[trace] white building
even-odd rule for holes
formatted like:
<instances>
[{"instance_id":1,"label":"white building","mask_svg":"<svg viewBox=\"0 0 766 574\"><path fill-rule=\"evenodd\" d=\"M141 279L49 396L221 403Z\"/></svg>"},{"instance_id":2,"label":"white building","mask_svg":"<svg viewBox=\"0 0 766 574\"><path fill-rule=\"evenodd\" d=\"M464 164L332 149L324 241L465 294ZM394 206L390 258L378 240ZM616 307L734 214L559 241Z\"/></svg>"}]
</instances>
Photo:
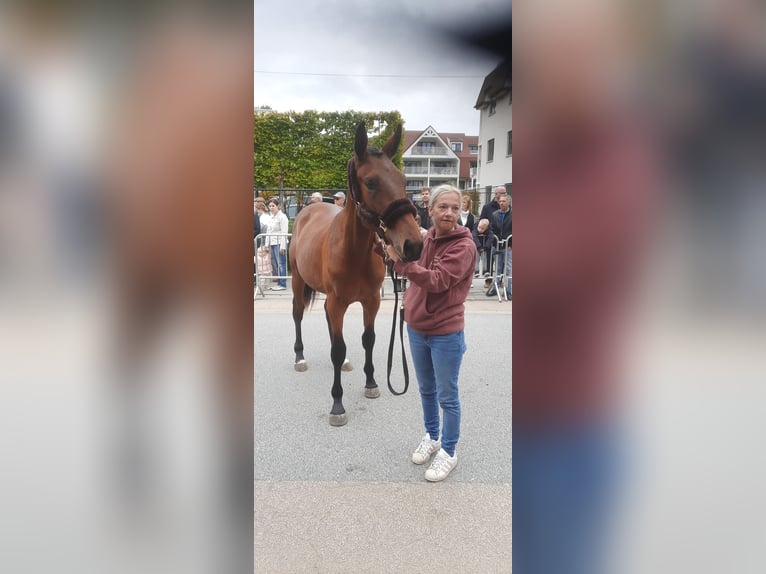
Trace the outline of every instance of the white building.
<instances>
[{"instance_id":1,"label":"white building","mask_svg":"<svg viewBox=\"0 0 766 574\"><path fill-rule=\"evenodd\" d=\"M483 202L490 200L492 191L497 186L504 185L510 195L512 192L512 92L511 63L506 60L485 77L475 105L480 114L478 179L477 187L486 190L482 195Z\"/></svg>"},{"instance_id":2,"label":"white building","mask_svg":"<svg viewBox=\"0 0 766 574\"><path fill-rule=\"evenodd\" d=\"M403 170L407 179L407 193L411 195L418 193L421 187L433 187L447 183L463 189L471 188L471 168L476 168L478 155L478 136L467 136L461 133L439 133L431 125L424 130L406 130L404 135Z\"/></svg>"}]
</instances>

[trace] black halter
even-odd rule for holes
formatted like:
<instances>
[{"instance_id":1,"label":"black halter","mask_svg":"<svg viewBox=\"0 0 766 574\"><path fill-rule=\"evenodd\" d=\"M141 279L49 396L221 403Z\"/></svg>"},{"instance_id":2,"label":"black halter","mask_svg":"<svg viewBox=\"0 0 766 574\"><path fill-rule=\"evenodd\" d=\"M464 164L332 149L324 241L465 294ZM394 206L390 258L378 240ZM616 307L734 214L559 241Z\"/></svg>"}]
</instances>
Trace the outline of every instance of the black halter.
<instances>
[{"instance_id":1,"label":"black halter","mask_svg":"<svg viewBox=\"0 0 766 574\"><path fill-rule=\"evenodd\" d=\"M356 205L358 216L362 222L369 228L375 231L381 239L385 242L385 234L389 227L391 227L402 217L408 214L415 216L417 215L417 211L411 200L407 198L402 198L392 201L382 213L378 214L368 209L361 200L361 195L353 158L348 161L348 175L349 195Z\"/></svg>"}]
</instances>

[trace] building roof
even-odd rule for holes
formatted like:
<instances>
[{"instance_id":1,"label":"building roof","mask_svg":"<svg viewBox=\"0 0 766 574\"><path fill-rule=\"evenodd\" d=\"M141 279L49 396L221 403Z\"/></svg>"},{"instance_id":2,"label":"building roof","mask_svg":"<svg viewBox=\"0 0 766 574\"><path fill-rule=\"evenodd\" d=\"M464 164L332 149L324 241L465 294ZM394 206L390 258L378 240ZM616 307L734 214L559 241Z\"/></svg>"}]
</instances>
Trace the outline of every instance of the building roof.
<instances>
[{"instance_id":1,"label":"building roof","mask_svg":"<svg viewBox=\"0 0 766 574\"><path fill-rule=\"evenodd\" d=\"M448 144L458 141L463 143L461 152L452 151L460 158L459 167L459 179L470 179L470 161L478 161L478 154L470 154L470 145L474 145L478 146L479 140L478 135L473 136L455 132L437 132L440 138ZM404 149L405 151L412 147L415 143L426 130L405 130L404 135Z\"/></svg>"},{"instance_id":2,"label":"building roof","mask_svg":"<svg viewBox=\"0 0 766 574\"><path fill-rule=\"evenodd\" d=\"M475 109L482 109L491 103L511 93L512 89L512 78L510 61L506 60L501 63L491 72L485 78L481 88L475 105Z\"/></svg>"}]
</instances>

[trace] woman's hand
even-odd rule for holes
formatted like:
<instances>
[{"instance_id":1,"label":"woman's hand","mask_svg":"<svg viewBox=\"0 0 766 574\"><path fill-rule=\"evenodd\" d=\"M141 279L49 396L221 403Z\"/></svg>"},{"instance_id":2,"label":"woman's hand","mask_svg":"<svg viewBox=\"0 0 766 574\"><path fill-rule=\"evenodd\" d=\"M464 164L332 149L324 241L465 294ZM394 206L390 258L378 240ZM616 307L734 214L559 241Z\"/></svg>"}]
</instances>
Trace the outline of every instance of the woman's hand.
<instances>
[{"instance_id":1,"label":"woman's hand","mask_svg":"<svg viewBox=\"0 0 766 574\"><path fill-rule=\"evenodd\" d=\"M389 258L390 259L394 261L394 262L399 261L399 257L393 245L386 245L385 248L386 253Z\"/></svg>"},{"instance_id":2,"label":"woman's hand","mask_svg":"<svg viewBox=\"0 0 766 574\"><path fill-rule=\"evenodd\" d=\"M280 255L285 254L285 251L287 251L283 248L279 250Z\"/></svg>"}]
</instances>

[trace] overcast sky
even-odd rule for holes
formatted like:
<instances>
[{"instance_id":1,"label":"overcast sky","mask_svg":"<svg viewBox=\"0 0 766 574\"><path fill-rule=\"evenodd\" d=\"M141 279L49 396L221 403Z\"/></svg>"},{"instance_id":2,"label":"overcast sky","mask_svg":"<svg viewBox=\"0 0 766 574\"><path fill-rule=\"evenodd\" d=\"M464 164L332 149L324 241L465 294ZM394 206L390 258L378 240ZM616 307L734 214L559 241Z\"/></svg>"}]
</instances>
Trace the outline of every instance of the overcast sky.
<instances>
[{"instance_id":1,"label":"overcast sky","mask_svg":"<svg viewBox=\"0 0 766 574\"><path fill-rule=\"evenodd\" d=\"M508 11L510 2L505 0L254 0L254 81L254 106L268 105L279 111L315 109L322 111L344 111L350 109L366 111L400 110L408 129L424 129L430 124L438 131L478 135L479 117L474 105L483 79L499 62L498 57L468 48L446 31L474 27ZM366 77L370 75L397 76L393 77ZM448 78L433 76L460 76Z\"/></svg>"}]
</instances>

